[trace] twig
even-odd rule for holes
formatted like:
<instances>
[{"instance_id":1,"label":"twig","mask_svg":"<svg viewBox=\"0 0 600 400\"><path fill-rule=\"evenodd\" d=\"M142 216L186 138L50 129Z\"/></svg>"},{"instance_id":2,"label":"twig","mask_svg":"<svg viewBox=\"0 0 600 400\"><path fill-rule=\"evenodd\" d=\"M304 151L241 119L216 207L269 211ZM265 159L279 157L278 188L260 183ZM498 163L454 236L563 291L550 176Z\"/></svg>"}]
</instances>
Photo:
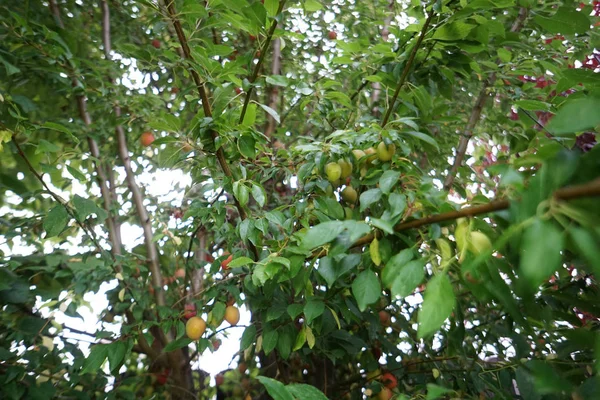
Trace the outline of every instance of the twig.
<instances>
[{"instance_id":1,"label":"twig","mask_svg":"<svg viewBox=\"0 0 600 400\"><path fill-rule=\"evenodd\" d=\"M404 69L400 78L394 94L384 117L381 124L382 128L386 126L392 113L397 99L410 71L413 62L422 42L423 41L428 28L435 14L432 10L425 22L421 30L420 35L416 42L406 63Z\"/></svg>"},{"instance_id":2,"label":"twig","mask_svg":"<svg viewBox=\"0 0 600 400\"><path fill-rule=\"evenodd\" d=\"M487 91L489 87L493 86L497 78L496 72L493 72L484 82L477 99L466 126L463 132L458 145L454 162L446 178L443 186L445 190L449 190L453 185L458 169L462 164L470 139L473 135L473 130L480 119L481 113L485 105L488 96ZM527 8L522 7L517 18L510 29L514 33L520 31L528 14Z\"/></svg>"},{"instance_id":3,"label":"twig","mask_svg":"<svg viewBox=\"0 0 600 400\"><path fill-rule=\"evenodd\" d=\"M271 42L276 28L278 23L277 19L274 19L268 32L264 44L260 50L260 54L259 59L254 69L252 74L249 79L251 85L248 89L240 116L239 120L239 124L242 123L253 92L254 88L253 84L258 76L261 67L264 60L266 56L266 52ZM282 11L286 0L280 0L278 8L276 15L279 15Z\"/></svg>"},{"instance_id":4,"label":"twig","mask_svg":"<svg viewBox=\"0 0 600 400\"><path fill-rule=\"evenodd\" d=\"M51 190L50 188L43 179L43 178L35 169L23 151L18 142L14 133L12 139L12 140L17 149L20 156L25 162L27 164L28 168L33 174L40 182L48 193L52 196L54 200L58 202L66 211L70 217L74 219L79 227L89 236L93 243L100 253L100 254L104 254L105 250L101 247L95 236L94 232L87 229L84 225L76 216L67 202Z\"/></svg>"}]
</instances>

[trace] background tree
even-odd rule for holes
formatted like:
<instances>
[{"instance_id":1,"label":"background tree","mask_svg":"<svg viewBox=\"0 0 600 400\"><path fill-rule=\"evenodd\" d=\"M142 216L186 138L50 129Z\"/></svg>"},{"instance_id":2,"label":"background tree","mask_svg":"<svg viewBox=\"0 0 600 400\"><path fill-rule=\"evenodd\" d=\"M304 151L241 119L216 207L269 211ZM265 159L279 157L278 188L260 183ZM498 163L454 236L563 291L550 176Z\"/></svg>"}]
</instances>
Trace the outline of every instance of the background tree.
<instances>
[{"instance_id":1,"label":"background tree","mask_svg":"<svg viewBox=\"0 0 600 400\"><path fill-rule=\"evenodd\" d=\"M529 0L422 1L263 1L229 0L89 1L53 0L46 2L8 0L0 8L0 234L3 257L0 270L0 394L2 398L214 398L256 399L463 398L583 399L600 397L597 371L599 292L595 275L600 273L600 149L595 145L600 119L599 30L600 2L536 2ZM94 343L88 353L55 318L59 313L77 318L87 304L84 296L109 282L108 305L94 337L79 340ZM222 337L238 324L241 304L253 315L241 339L238 366L216 377L214 387L198 359L205 351L217 351ZM150 195L148 178L170 171L192 181L169 188L165 196ZM138 226L142 241L124 235Z\"/></svg>"}]
</instances>

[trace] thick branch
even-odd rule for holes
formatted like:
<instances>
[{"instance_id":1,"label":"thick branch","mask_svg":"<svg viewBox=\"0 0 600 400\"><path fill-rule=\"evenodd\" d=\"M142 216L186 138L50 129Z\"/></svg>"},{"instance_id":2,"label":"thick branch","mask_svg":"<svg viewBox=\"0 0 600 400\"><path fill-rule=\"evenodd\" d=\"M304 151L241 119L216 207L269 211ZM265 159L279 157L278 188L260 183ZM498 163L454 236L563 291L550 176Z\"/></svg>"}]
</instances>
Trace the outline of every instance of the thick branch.
<instances>
[{"instance_id":1,"label":"thick branch","mask_svg":"<svg viewBox=\"0 0 600 400\"><path fill-rule=\"evenodd\" d=\"M473 130L480 119L482 111L488 98L488 88L493 86L497 78L496 72L493 72L483 84L468 121L460 139L456 152L454 163L446 178L443 186L445 190L449 190L453 185L458 169L462 164L466 153L469 141L473 134ZM511 28L512 33L520 31L528 14L527 8L521 8L518 16Z\"/></svg>"},{"instance_id":2,"label":"thick branch","mask_svg":"<svg viewBox=\"0 0 600 400\"><path fill-rule=\"evenodd\" d=\"M432 9L422 28L418 39L411 52L409 58L406 63L403 71L398 83L396 90L394 94L384 117L381 124L382 127L385 127L388 122L391 115L394 109L395 103L411 69L411 67L414 61L416 54L419 49L434 15L435 15Z\"/></svg>"},{"instance_id":3,"label":"thick branch","mask_svg":"<svg viewBox=\"0 0 600 400\"><path fill-rule=\"evenodd\" d=\"M508 209L510 205L509 199L499 199L483 205L467 207L459 210L442 213L423 218L397 224L394 228L395 233L432 224L442 222L456 220L463 217L470 217ZM570 186L557 190L553 195L556 199L563 200L571 200L579 198L600 196L600 178L584 184ZM357 240L351 247L354 248L363 246L370 243L377 236L374 234L369 234ZM326 256L326 251L320 250L313 253L312 258Z\"/></svg>"}]
</instances>

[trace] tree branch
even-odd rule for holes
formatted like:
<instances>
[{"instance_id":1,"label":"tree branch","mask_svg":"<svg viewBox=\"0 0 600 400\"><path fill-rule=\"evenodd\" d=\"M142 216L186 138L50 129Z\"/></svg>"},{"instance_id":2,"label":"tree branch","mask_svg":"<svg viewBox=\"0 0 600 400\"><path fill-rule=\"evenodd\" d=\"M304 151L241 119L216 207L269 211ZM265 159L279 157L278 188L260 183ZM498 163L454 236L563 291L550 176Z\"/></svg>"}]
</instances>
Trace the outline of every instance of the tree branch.
<instances>
[{"instance_id":1,"label":"tree branch","mask_svg":"<svg viewBox=\"0 0 600 400\"><path fill-rule=\"evenodd\" d=\"M147 252L147 256L152 277L152 282L155 289L155 298L157 306L166 306L165 299L162 287L162 275L158 258L158 253L153 238L154 237L151 222L146 209L143 203L143 197L140 188L135 179L135 175L131 167L129 152L127 145L127 141L123 127L119 124L115 127L117 139L119 155L126 172L126 181L131 192L141 226L143 230L144 240ZM111 60L110 19L110 11L106 0L102 0L102 6L103 12L102 27L104 52L107 60ZM113 108L117 120L121 115L121 109L116 103Z\"/></svg>"},{"instance_id":2,"label":"tree branch","mask_svg":"<svg viewBox=\"0 0 600 400\"><path fill-rule=\"evenodd\" d=\"M446 178L443 186L444 190L449 190L453 184L459 167L462 165L470 139L473 135L473 130L480 119L482 111L488 98L487 92L489 87L493 86L497 78L496 72L493 72L484 82L474 106L466 126L463 132L458 145L454 162ZM527 16L528 12L526 8L521 8L518 16L511 28L511 32L514 33L520 31Z\"/></svg>"},{"instance_id":3,"label":"tree branch","mask_svg":"<svg viewBox=\"0 0 600 400\"><path fill-rule=\"evenodd\" d=\"M388 122L402 87L406 81L407 77L415 58L416 54L419 49L424 38L428 28L435 14L432 10L425 22L421 30L419 37L416 42L406 63L404 69L400 78L396 89L389 106L383 119L381 124L382 128L385 127Z\"/></svg>"},{"instance_id":4,"label":"tree branch","mask_svg":"<svg viewBox=\"0 0 600 400\"><path fill-rule=\"evenodd\" d=\"M423 218L397 224L394 228L395 233L424 226L440 222L450 221L465 217L470 217L508 209L511 202L507 199L499 199L483 205L467 207L459 210L442 213ZM600 177L588 183L570 186L557 190L553 195L556 199L563 200L569 200L586 197L595 197L600 196ZM370 243L377 236L374 234L368 234L357 240L350 248L360 247ZM327 255L326 250L319 250L312 253L311 258L320 257Z\"/></svg>"}]
</instances>

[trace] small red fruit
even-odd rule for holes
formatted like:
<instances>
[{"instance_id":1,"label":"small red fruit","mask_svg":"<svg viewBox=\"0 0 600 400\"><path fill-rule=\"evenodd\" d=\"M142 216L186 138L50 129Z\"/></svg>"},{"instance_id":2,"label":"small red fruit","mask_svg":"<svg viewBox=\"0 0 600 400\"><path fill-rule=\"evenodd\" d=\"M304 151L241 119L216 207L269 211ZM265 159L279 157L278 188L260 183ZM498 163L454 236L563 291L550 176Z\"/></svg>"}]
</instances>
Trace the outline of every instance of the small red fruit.
<instances>
[{"instance_id":1,"label":"small red fruit","mask_svg":"<svg viewBox=\"0 0 600 400\"><path fill-rule=\"evenodd\" d=\"M255 36L251 34L250 33L249 38L251 41L255 41L256 40L256 36Z\"/></svg>"},{"instance_id":2,"label":"small red fruit","mask_svg":"<svg viewBox=\"0 0 600 400\"><path fill-rule=\"evenodd\" d=\"M235 90L236 94L238 94L238 95L242 93L242 89L238 87L236 87Z\"/></svg>"},{"instance_id":3,"label":"small red fruit","mask_svg":"<svg viewBox=\"0 0 600 400\"><path fill-rule=\"evenodd\" d=\"M224 378L223 374L219 374L215 376L215 380L216 386L220 386L221 385L224 383Z\"/></svg>"},{"instance_id":4,"label":"small red fruit","mask_svg":"<svg viewBox=\"0 0 600 400\"><path fill-rule=\"evenodd\" d=\"M153 39L151 43L153 47L156 47L154 48L159 49L161 46L161 42L157 39Z\"/></svg>"},{"instance_id":5,"label":"small red fruit","mask_svg":"<svg viewBox=\"0 0 600 400\"><path fill-rule=\"evenodd\" d=\"M382 355L382 351L381 348L377 347L373 347L371 351L375 359L378 360L380 359Z\"/></svg>"},{"instance_id":6,"label":"small red fruit","mask_svg":"<svg viewBox=\"0 0 600 400\"><path fill-rule=\"evenodd\" d=\"M154 142L155 138L152 132L143 132L140 138L141 145L145 147L149 146Z\"/></svg>"},{"instance_id":7,"label":"small red fruit","mask_svg":"<svg viewBox=\"0 0 600 400\"><path fill-rule=\"evenodd\" d=\"M247 364L243 361L238 364L238 371L242 374L244 374L245 373L247 369Z\"/></svg>"},{"instance_id":8,"label":"small red fruit","mask_svg":"<svg viewBox=\"0 0 600 400\"><path fill-rule=\"evenodd\" d=\"M184 318L187 320L197 315L196 307L195 304L185 304L184 309Z\"/></svg>"},{"instance_id":9,"label":"small red fruit","mask_svg":"<svg viewBox=\"0 0 600 400\"><path fill-rule=\"evenodd\" d=\"M185 278L186 273L184 268L178 268L175 272L174 277L177 278Z\"/></svg>"},{"instance_id":10,"label":"small red fruit","mask_svg":"<svg viewBox=\"0 0 600 400\"><path fill-rule=\"evenodd\" d=\"M219 339L216 339L212 341L212 343L214 351L217 351L222 343L223 342Z\"/></svg>"},{"instance_id":11,"label":"small red fruit","mask_svg":"<svg viewBox=\"0 0 600 400\"><path fill-rule=\"evenodd\" d=\"M387 311L381 310L379 313L379 317L381 325L386 327L391 325L391 317L389 313Z\"/></svg>"},{"instance_id":12,"label":"small red fruit","mask_svg":"<svg viewBox=\"0 0 600 400\"><path fill-rule=\"evenodd\" d=\"M161 384L159 385L164 385L167 381L168 377L170 373L170 369L166 369L156 374L157 383Z\"/></svg>"},{"instance_id":13,"label":"small red fruit","mask_svg":"<svg viewBox=\"0 0 600 400\"><path fill-rule=\"evenodd\" d=\"M224 270L228 270L229 268L228 266L231 261L232 261L233 255L229 254L229 255L226 259L221 262L221 268ZM225 253L225 255L227 254L229 253Z\"/></svg>"},{"instance_id":14,"label":"small red fruit","mask_svg":"<svg viewBox=\"0 0 600 400\"><path fill-rule=\"evenodd\" d=\"M337 38L337 33L334 31L329 31L328 36L330 40L336 40Z\"/></svg>"},{"instance_id":15,"label":"small red fruit","mask_svg":"<svg viewBox=\"0 0 600 400\"><path fill-rule=\"evenodd\" d=\"M261 51L259 50L257 50L255 54L255 58L260 58L261 54Z\"/></svg>"},{"instance_id":16,"label":"small red fruit","mask_svg":"<svg viewBox=\"0 0 600 400\"><path fill-rule=\"evenodd\" d=\"M386 387L391 390L397 387L397 380L395 376L389 372L385 372L381 377L381 381L384 385Z\"/></svg>"},{"instance_id":17,"label":"small red fruit","mask_svg":"<svg viewBox=\"0 0 600 400\"><path fill-rule=\"evenodd\" d=\"M177 94L179 92L179 88L175 87L174 86L171 90L172 95L173 94Z\"/></svg>"}]
</instances>

